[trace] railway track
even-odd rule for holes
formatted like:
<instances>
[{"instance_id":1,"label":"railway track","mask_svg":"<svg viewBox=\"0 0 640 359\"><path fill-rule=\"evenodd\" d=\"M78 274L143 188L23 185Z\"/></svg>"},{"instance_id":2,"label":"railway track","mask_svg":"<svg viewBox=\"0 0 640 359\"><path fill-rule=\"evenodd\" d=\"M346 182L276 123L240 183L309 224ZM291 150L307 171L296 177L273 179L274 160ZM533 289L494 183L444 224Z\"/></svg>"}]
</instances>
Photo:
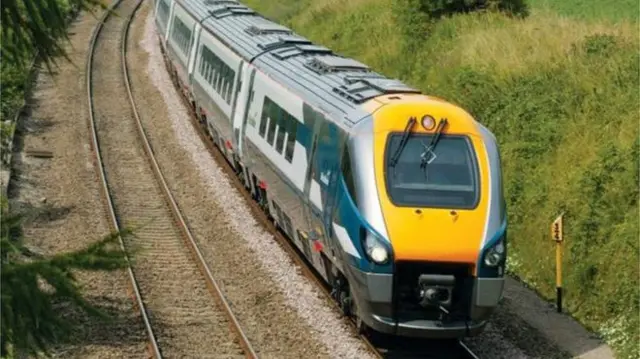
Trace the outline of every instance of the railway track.
<instances>
[{"instance_id":1,"label":"railway track","mask_svg":"<svg viewBox=\"0 0 640 359\"><path fill-rule=\"evenodd\" d=\"M86 73L91 141L105 206L111 229L116 230L126 227L135 227L135 236L120 237L121 248L129 255L135 253L128 269L134 302L140 312L149 341L149 351L153 357L241 357L258 358L256 354L205 262L163 177L142 127L131 91L126 60L126 47L129 25L143 0L115 0L108 9L118 12L116 16L107 11L94 30L86 63ZM114 54L119 54L119 61L114 61Z\"/></svg>"},{"instance_id":2,"label":"railway track","mask_svg":"<svg viewBox=\"0 0 640 359\"><path fill-rule=\"evenodd\" d=\"M231 180L232 184L243 197L255 217L269 233L273 234L276 240L289 256L302 270L305 276L312 280L323 292L328 303L333 306L335 310L340 311L338 304L333 300L330 294L330 289L311 265L285 235L263 211L259 205L247 191L231 165L220 151L205 127L198 119L197 114L176 82L174 77L170 76L175 89L183 104L190 114L190 123L216 162ZM344 318L352 327L354 336L358 335L374 355L380 358L413 358L464 359L479 359L462 341L454 340L429 340L397 338L381 335L368 336L357 334L355 321ZM171 72L165 60L165 67L171 76Z\"/></svg>"}]
</instances>

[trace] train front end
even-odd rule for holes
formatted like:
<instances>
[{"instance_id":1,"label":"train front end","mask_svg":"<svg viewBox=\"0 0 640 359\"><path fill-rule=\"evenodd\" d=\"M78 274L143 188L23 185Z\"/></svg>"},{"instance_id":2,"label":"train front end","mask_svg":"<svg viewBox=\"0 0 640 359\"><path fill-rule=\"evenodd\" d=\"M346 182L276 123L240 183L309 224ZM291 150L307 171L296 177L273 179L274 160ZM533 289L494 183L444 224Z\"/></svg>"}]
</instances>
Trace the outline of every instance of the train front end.
<instances>
[{"instance_id":1,"label":"train front end","mask_svg":"<svg viewBox=\"0 0 640 359\"><path fill-rule=\"evenodd\" d=\"M361 185L367 202L362 209L364 219L380 229L366 234L363 244L369 268L352 268L350 273L354 298L360 319L375 330L402 336L434 338L453 338L476 335L481 332L502 296L507 249L506 216L499 151L494 135L462 109L447 102L422 95L401 95L379 98L369 105L371 109L370 136L361 136L360 144L373 150L370 160L375 183Z\"/></svg>"}]
</instances>

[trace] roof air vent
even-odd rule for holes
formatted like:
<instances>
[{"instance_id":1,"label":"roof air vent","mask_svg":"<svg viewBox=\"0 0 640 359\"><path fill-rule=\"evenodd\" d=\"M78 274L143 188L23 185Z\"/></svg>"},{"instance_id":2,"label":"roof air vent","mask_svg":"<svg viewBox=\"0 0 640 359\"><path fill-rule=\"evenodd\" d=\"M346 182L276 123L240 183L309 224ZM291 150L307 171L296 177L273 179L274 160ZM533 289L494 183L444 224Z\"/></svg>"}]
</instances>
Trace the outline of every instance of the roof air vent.
<instances>
[{"instance_id":1,"label":"roof air vent","mask_svg":"<svg viewBox=\"0 0 640 359\"><path fill-rule=\"evenodd\" d=\"M323 74L339 72L370 72L369 67L355 60L338 56L324 56L313 58L306 63L305 66L318 73Z\"/></svg>"}]
</instances>

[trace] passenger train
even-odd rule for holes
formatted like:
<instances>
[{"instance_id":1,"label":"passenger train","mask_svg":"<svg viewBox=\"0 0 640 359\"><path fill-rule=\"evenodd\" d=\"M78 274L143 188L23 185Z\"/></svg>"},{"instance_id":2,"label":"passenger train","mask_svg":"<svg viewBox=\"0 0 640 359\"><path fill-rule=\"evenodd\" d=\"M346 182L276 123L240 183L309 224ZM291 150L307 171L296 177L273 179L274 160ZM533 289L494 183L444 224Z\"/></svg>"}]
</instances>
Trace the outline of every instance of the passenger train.
<instances>
[{"instance_id":1,"label":"passenger train","mask_svg":"<svg viewBox=\"0 0 640 359\"><path fill-rule=\"evenodd\" d=\"M359 331L373 330L399 336L430 338L458 338L481 333L502 296L507 248L507 224L499 150L494 135L462 108L439 98L427 96L397 80L386 78L359 61L343 57L269 20L235 0L154 0L155 25L166 64L175 82L216 144L256 200L328 283L345 314L355 317Z\"/></svg>"}]
</instances>

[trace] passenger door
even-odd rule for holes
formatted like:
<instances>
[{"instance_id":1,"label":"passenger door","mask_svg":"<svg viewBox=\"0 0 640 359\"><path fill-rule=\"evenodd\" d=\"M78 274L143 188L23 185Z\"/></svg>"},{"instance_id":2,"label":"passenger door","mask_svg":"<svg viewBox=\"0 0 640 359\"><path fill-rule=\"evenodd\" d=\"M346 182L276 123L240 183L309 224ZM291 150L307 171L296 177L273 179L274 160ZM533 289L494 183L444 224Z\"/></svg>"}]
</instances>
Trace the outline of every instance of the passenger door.
<instances>
[{"instance_id":1,"label":"passenger door","mask_svg":"<svg viewBox=\"0 0 640 359\"><path fill-rule=\"evenodd\" d=\"M238 129L234 130L234 134L237 130L240 133L238 138L236 146L238 154L241 158L244 156L244 144L245 134L249 117L249 110L254 98L255 92L253 87L256 69L247 65L243 74L243 78L239 85L241 87L237 102L234 123L234 128L239 121L241 123ZM253 119L252 127L253 125L255 128L255 119Z\"/></svg>"},{"instance_id":2,"label":"passenger door","mask_svg":"<svg viewBox=\"0 0 640 359\"><path fill-rule=\"evenodd\" d=\"M315 122L313 134L312 146L309 156L309 165L305 183L304 194L308 204L305 208L309 231L309 239L312 243L317 238L326 249L334 249L335 245L332 239L331 216L335 202L335 192L339 167L339 150L340 142L338 128L320 114L305 105L304 111L305 121L312 116ZM333 251L328 251L328 256L333 256Z\"/></svg>"}]
</instances>

